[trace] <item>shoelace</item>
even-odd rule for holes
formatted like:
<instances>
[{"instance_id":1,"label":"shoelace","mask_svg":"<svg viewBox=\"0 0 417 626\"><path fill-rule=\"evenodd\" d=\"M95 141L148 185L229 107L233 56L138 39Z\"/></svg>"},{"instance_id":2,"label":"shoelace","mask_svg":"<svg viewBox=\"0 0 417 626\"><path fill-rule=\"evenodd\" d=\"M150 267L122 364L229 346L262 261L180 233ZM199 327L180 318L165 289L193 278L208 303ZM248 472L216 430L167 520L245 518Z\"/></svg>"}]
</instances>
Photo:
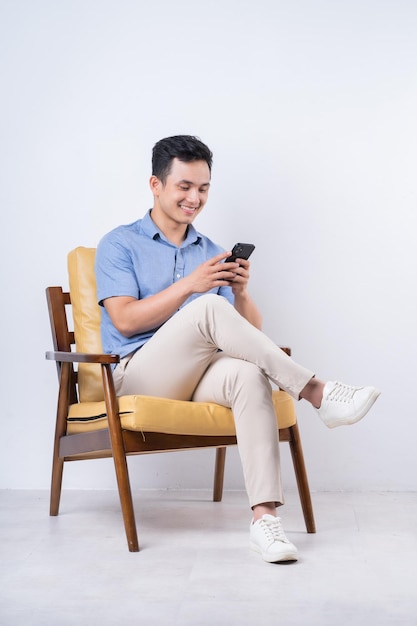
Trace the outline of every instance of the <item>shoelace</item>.
<instances>
[{"instance_id":1,"label":"shoelace","mask_svg":"<svg viewBox=\"0 0 417 626\"><path fill-rule=\"evenodd\" d=\"M341 402L350 402L357 390L357 389L347 385L337 382L336 381L335 387L330 391L328 396L328 400L332 401Z\"/></svg>"},{"instance_id":2,"label":"shoelace","mask_svg":"<svg viewBox=\"0 0 417 626\"><path fill-rule=\"evenodd\" d=\"M285 534L281 525L280 518L275 518L274 521L267 520L261 519L260 523L268 539L272 541L280 541L285 543L289 543L287 538L286 538Z\"/></svg>"}]
</instances>

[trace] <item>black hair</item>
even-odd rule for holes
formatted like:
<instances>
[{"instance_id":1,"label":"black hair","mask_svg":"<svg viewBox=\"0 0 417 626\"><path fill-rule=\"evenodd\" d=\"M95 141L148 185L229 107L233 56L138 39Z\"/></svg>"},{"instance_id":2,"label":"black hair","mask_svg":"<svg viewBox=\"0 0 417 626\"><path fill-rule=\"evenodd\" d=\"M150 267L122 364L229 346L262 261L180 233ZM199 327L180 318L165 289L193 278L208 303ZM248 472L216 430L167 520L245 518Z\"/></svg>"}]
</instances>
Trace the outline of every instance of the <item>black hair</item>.
<instances>
[{"instance_id":1,"label":"black hair","mask_svg":"<svg viewBox=\"0 0 417 626\"><path fill-rule=\"evenodd\" d=\"M152 153L152 175L155 175L165 185L167 176L170 174L173 159L177 159L184 162L191 162L200 160L204 160L207 164L211 173L213 155L209 148L197 137L188 135L178 135L162 139L155 144Z\"/></svg>"}]
</instances>

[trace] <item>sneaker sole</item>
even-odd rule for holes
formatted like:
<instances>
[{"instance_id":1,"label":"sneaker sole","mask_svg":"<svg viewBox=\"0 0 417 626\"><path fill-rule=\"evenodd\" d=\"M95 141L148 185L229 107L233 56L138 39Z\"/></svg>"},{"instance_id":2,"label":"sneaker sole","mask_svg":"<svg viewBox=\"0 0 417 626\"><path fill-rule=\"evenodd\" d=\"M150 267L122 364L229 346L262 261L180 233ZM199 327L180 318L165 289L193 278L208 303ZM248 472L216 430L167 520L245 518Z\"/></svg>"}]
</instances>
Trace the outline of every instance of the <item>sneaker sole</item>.
<instances>
[{"instance_id":1,"label":"sneaker sole","mask_svg":"<svg viewBox=\"0 0 417 626\"><path fill-rule=\"evenodd\" d=\"M339 420L332 422L326 422L326 426L329 428L334 428L339 426L348 425L352 425L358 422L363 419L372 407L375 402L378 398L382 392L375 390L368 400L367 404L363 407L362 411L349 420Z\"/></svg>"},{"instance_id":2,"label":"sneaker sole","mask_svg":"<svg viewBox=\"0 0 417 626\"><path fill-rule=\"evenodd\" d=\"M280 555L271 555L262 551L255 543L251 543L250 548L261 555L264 561L271 563L285 562L292 561L297 561L299 555L290 550L284 552Z\"/></svg>"}]
</instances>

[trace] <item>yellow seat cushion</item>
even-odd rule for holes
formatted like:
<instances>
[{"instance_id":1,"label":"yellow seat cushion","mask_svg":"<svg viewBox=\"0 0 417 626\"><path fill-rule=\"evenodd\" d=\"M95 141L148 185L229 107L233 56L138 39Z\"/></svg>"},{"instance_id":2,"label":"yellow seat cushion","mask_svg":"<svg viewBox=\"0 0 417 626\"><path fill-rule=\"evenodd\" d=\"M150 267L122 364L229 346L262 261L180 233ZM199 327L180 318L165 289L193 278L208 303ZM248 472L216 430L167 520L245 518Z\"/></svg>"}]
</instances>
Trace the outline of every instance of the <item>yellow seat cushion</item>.
<instances>
[{"instance_id":1,"label":"yellow seat cushion","mask_svg":"<svg viewBox=\"0 0 417 626\"><path fill-rule=\"evenodd\" d=\"M118 397L120 418L123 429L141 432L157 432L169 434L204 435L235 435L235 428L232 410L214 403L190 402L136 395ZM67 423L67 433L72 434L102 429L108 426L105 404L104 402L84 402L72 405L69 412ZM293 400L285 391L273 391L272 397L277 417L277 427L285 428L296 424L296 414Z\"/></svg>"}]
</instances>

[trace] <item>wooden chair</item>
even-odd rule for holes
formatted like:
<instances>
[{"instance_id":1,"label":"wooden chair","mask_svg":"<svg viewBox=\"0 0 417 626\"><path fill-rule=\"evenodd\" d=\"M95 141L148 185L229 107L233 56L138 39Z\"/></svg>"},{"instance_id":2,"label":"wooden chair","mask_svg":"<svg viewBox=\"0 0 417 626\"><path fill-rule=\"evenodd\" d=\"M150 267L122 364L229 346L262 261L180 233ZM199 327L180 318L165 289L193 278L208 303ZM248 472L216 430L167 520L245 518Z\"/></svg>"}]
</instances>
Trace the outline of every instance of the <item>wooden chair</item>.
<instances>
[{"instance_id":1,"label":"wooden chair","mask_svg":"<svg viewBox=\"0 0 417 626\"><path fill-rule=\"evenodd\" d=\"M48 287L46 291L53 341L54 351L45 353L47 359L56 361L59 381L50 504L50 515L58 516L64 463L77 460L113 457L128 547L131 552L139 551L138 540L126 456L136 454L212 447L216 449L213 500L220 501L222 497L226 447L237 444L232 411L214 403L189 402L143 396L126 396L116 397L112 374L112 365L119 362L119 356L103 354L100 333L100 308L97 303L94 267L95 249L79 247L68 254L68 264L70 292L64 292L61 286ZM273 391L280 441L289 442L306 528L309 533L316 532L311 499L293 400L288 394L282 391ZM67 311L71 304L73 323L68 323Z\"/></svg>"}]
</instances>

